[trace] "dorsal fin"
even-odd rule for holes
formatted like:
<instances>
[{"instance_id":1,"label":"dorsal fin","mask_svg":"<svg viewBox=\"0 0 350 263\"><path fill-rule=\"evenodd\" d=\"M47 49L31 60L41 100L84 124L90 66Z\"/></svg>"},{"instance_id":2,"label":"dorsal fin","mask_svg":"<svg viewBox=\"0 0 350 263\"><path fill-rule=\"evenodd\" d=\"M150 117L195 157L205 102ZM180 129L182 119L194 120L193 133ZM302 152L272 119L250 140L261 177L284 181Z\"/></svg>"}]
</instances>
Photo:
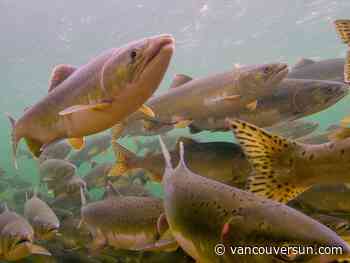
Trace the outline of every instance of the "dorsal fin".
<instances>
[{"instance_id":1,"label":"dorsal fin","mask_svg":"<svg viewBox=\"0 0 350 263\"><path fill-rule=\"evenodd\" d=\"M178 87L192 80L192 78L184 74L176 74L174 77L174 78L170 86L170 89Z\"/></svg>"},{"instance_id":2,"label":"dorsal fin","mask_svg":"<svg viewBox=\"0 0 350 263\"><path fill-rule=\"evenodd\" d=\"M298 69L307 65L310 65L315 63L315 61L311 59L303 58L299 59L298 62L294 65L293 69Z\"/></svg>"},{"instance_id":3,"label":"dorsal fin","mask_svg":"<svg viewBox=\"0 0 350 263\"><path fill-rule=\"evenodd\" d=\"M75 67L71 65L64 64L60 64L60 65L55 66L52 72L49 83L49 87L48 92L50 92L66 79L76 70L76 67Z\"/></svg>"},{"instance_id":4,"label":"dorsal fin","mask_svg":"<svg viewBox=\"0 0 350 263\"><path fill-rule=\"evenodd\" d=\"M234 120L229 122L232 129L254 171L252 176L249 178L247 186L248 190L261 196L272 199L279 202L285 203L294 198L299 194L308 188L297 185L292 184L294 173L294 166L295 162L294 157L297 149L302 146L291 140L286 139L280 136L271 134L251 124L238 120Z\"/></svg>"},{"instance_id":5,"label":"dorsal fin","mask_svg":"<svg viewBox=\"0 0 350 263\"><path fill-rule=\"evenodd\" d=\"M162 152L163 155L165 160L165 174L167 170L170 171L174 170L171 162L171 157L169 152L163 140L161 135L160 135L158 136Z\"/></svg>"}]
</instances>

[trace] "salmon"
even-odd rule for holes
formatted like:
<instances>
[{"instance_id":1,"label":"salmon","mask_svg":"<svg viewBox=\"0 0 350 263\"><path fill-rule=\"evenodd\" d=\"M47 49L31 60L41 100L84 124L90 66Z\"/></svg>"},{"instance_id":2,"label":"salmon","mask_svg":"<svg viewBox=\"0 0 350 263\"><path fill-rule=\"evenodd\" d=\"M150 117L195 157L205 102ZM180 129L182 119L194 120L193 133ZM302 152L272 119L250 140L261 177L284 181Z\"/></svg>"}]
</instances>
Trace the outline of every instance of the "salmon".
<instances>
[{"instance_id":1,"label":"salmon","mask_svg":"<svg viewBox=\"0 0 350 263\"><path fill-rule=\"evenodd\" d=\"M16 152L19 141L24 138L30 150L35 157L39 157L40 153L50 144L61 139L68 138L73 148L80 149L84 144L83 137L103 131L120 122L129 115L139 109L146 115L155 116L151 109L142 105L155 91L163 78L173 53L174 45L174 39L169 35L160 35L129 43L125 46L107 51L79 68L67 65L59 65L53 71L48 94L24 112L24 115L16 121L9 116L13 128L12 133L13 154L16 168Z\"/></svg>"},{"instance_id":2,"label":"salmon","mask_svg":"<svg viewBox=\"0 0 350 263\"><path fill-rule=\"evenodd\" d=\"M183 75L177 75L171 89L162 94L154 96L146 103L156 114L156 121L136 112L125 120L125 131L120 135L149 135L160 134L175 128L186 127L200 119L207 118L215 118L217 114L225 112L233 113L238 111L243 108L249 111L255 111L256 103L260 97L271 94L277 87L277 86L288 73L287 65L282 63L272 63L268 64L247 66L239 68L236 67L230 71L192 80L191 78ZM119 132L119 127L113 129L114 134ZM177 78L186 79L178 82Z\"/></svg>"},{"instance_id":3,"label":"salmon","mask_svg":"<svg viewBox=\"0 0 350 263\"><path fill-rule=\"evenodd\" d=\"M59 230L60 224L59 220L54 212L47 204L47 203L37 197L37 195L35 192L34 196L26 201L24 207L24 215L26 219L30 222L34 229L36 239L41 240L50 240L57 236Z\"/></svg>"},{"instance_id":4,"label":"salmon","mask_svg":"<svg viewBox=\"0 0 350 263\"><path fill-rule=\"evenodd\" d=\"M163 178L164 196L164 206L166 217L173 235L181 247L198 262L205 263L242 262L273 262L298 261L309 258L315 255L281 255L274 253L263 255L246 255L230 253L230 247L245 246L282 246L287 244L291 246L305 246L309 245L324 246L339 246L343 248L343 252L341 256L348 255L350 251L346 242L330 229L311 218L283 204L272 201L204 177L193 172L187 168L184 158L184 145L180 142L180 162L174 169L171 162L171 156L161 141L166 166ZM222 244L227 253L219 256L215 253L216 244Z\"/></svg>"},{"instance_id":5,"label":"salmon","mask_svg":"<svg viewBox=\"0 0 350 263\"><path fill-rule=\"evenodd\" d=\"M8 261L16 261L28 257L33 254L49 256L52 254L43 247L33 243L34 239L34 231L32 227L26 219L14 212L7 210L0 214L0 259Z\"/></svg>"},{"instance_id":6,"label":"salmon","mask_svg":"<svg viewBox=\"0 0 350 263\"><path fill-rule=\"evenodd\" d=\"M177 244L169 231L161 199L149 197L121 196L108 197L107 199L84 205L81 210L81 222L87 226L93 236L93 241L90 248L94 251L98 251L105 246L108 245L116 249L124 249L136 251L172 251L177 249Z\"/></svg>"}]
</instances>

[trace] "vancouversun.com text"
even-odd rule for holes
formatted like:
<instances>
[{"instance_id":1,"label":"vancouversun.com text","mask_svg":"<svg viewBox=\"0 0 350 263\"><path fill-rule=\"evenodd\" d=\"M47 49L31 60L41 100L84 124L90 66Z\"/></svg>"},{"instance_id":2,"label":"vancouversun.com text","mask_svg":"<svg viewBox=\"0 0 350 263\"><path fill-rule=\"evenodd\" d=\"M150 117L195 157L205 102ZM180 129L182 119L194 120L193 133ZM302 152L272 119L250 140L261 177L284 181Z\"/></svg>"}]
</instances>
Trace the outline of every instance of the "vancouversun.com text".
<instances>
[{"instance_id":1,"label":"vancouversun.com text","mask_svg":"<svg viewBox=\"0 0 350 263\"><path fill-rule=\"evenodd\" d=\"M339 246L226 246L222 244L217 244L214 248L215 254L219 256L223 256L227 253L234 255L282 255L286 256L295 254L296 255L320 255L318 256L327 255L343 255L343 248Z\"/></svg>"}]
</instances>

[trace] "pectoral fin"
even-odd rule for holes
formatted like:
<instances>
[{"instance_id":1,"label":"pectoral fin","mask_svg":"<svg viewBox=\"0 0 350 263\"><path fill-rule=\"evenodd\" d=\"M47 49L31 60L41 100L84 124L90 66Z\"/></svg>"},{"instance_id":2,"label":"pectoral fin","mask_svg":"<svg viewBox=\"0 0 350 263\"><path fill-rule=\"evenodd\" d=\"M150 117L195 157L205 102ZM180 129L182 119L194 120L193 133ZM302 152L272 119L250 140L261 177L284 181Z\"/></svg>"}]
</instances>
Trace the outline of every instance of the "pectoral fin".
<instances>
[{"instance_id":1,"label":"pectoral fin","mask_svg":"<svg viewBox=\"0 0 350 263\"><path fill-rule=\"evenodd\" d=\"M43 145L42 143L36 140L29 138L25 138L26 143L31 153L37 158L39 157L41 153L41 149Z\"/></svg>"},{"instance_id":2,"label":"pectoral fin","mask_svg":"<svg viewBox=\"0 0 350 263\"><path fill-rule=\"evenodd\" d=\"M149 117L154 118L155 116L155 114L151 108L146 105L142 105L139 109L138 111L142 112L144 114Z\"/></svg>"},{"instance_id":3,"label":"pectoral fin","mask_svg":"<svg viewBox=\"0 0 350 263\"><path fill-rule=\"evenodd\" d=\"M83 137L81 138L69 138L67 139L69 144L71 145L73 149L78 150L82 149L84 147L85 143L85 139Z\"/></svg>"},{"instance_id":4,"label":"pectoral fin","mask_svg":"<svg viewBox=\"0 0 350 263\"><path fill-rule=\"evenodd\" d=\"M170 86L170 90L171 89L182 86L184 84L192 80L192 78L184 74L176 74Z\"/></svg>"},{"instance_id":5,"label":"pectoral fin","mask_svg":"<svg viewBox=\"0 0 350 263\"><path fill-rule=\"evenodd\" d=\"M64 116L79 112L81 112L89 110L102 110L106 109L111 106L111 103L109 102L102 102L100 103L88 105L75 105L68 108L60 112L59 113L60 116Z\"/></svg>"},{"instance_id":6,"label":"pectoral fin","mask_svg":"<svg viewBox=\"0 0 350 263\"><path fill-rule=\"evenodd\" d=\"M252 111L256 110L258 103L258 101L256 100L246 105L246 108L251 111Z\"/></svg>"},{"instance_id":7,"label":"pectoral fin","mask_svg":"<svg viewBox=\"0 0 350 263\"><path fill-rule=\"evenodd\" d=\"M169 228L169 226L165 213L162 213L159 217L157 221L157 230L159 235L162 236Z\"/></svg>"},{"instance_id":8,"label":"pectoral fin","mask_svg":"<svg viewBox=\"0 0 350 263\"><path fill-rule=\"evenodd\" d=\"M176 122L174 126L174 127L179 129L186 128L194 121L191 120L180 120Z\"/></svg>"}]
</instances>

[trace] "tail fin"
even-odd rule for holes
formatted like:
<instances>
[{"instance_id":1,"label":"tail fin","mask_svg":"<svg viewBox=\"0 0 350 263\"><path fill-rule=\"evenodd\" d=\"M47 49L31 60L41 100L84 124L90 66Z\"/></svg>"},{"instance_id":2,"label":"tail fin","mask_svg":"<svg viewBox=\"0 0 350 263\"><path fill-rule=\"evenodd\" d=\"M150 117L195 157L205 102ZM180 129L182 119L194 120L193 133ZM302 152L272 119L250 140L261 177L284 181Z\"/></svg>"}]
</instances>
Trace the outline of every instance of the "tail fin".
<instances>
[{"instance_id":1,"label":"tail fin","mask_svg":"<svg viewBox=\"0 0 350 263\"><path fill-rule=\"evenodd\" d=\"M12 154L14 166L17 171L18 169L17 159L16 156L17 152L17 148L19 140L15 134L15 128L16 122L14 118L9 115L11 114L6 113L6 115L8 118L11 124L12 130L11 134L12 148Z\"/></svg>"},{"instance_id":2,"label":"tail fin","mask_svg":"<svg viewBox=\"0 0 350 263\"><path fill-rule=\"evenodd\" d=\"M337 20L334 22L336 30L339 36L343 42L344 43L349 45L350 43L350 20L347 20L343 19L341 20Z\"/></svg>"},{"instance_id":3,"label":"tail fin","mask_svg":"<svg viewBox=\"0 0 350 263\"><path fill-rule=\"evenodd\" d=\"M254 170L253 176L249 178L247 188L251 191L261 196L285 203L294 198L307 189L293 184L290 182L294 174L294 163L293 154L297 148L302 146L295 142L269 133L255 126L239 120L230 121L230 125L246 156Z\"/></svg>"},{"instance_id":4,"label":"tail fin","mask_svg":"<svg viewBox=\"0 0 350 263\"><path fill-rule=\"evenodd\" d=\"M126 172L132 169L136 168L131 165L131 161L139 158L135 154L119 144L115 141L112 141L112 147L116 158L116 162L115 164L110 171L108 175L109 176L121 176Z\"/></svg>"}]
</instances>

